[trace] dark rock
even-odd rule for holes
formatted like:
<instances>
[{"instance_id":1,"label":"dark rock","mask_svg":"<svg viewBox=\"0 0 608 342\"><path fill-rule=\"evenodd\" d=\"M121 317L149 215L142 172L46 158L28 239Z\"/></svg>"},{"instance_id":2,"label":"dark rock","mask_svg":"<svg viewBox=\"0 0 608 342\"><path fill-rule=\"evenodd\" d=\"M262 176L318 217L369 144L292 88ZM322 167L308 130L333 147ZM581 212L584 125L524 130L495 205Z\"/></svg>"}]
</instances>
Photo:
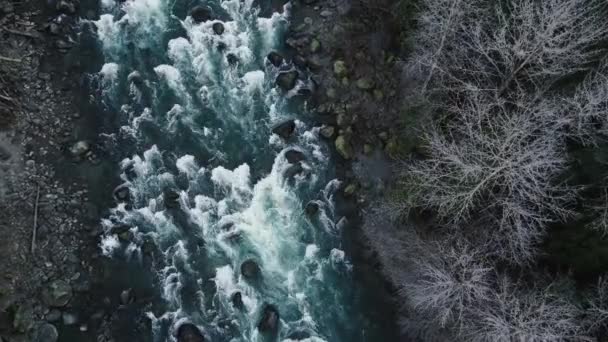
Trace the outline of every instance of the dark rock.
<instances>
[{"instance_id":1,"label":"dark rock","mask_svg":"<svg viewBox=\"0 0 608 342\"><path fill-rule=\"evenodd\" d=\"M43 323L36 329L34 341L37 342L56 342L58 339L58 332L54 325L47 323Z\"/></svg>"},{"instance_id":2,"label":"dark rock","mask_svg":"<svg viewBox=\"0 0 608 342\"><path fill-rule=\"evenodd\" d=\"M70 15L76 13L76 7L75 3L72 2L67 0L61 0L57 2L56 6L56 10L62 13L68 14Z\"/></svg>"},{"instance_id":3,"label":"dark rock","mask_svg":"<svg viewBox=\"0 0 608 342\"><path fill-rule=\"evenodd\" d=\"M237 56L235 54L231 53L230 53L226 55L226 57L228 64L233 66L237 64L238 64L239 60Z\"/></svg>"},{"instance_id":4,"label":"dark rock","mask_svg":"<svg viewBox=\"0 0 608 342\"><path fill-rule=\"evenodd\" d=\"M302 173L304 170L300 162L295 164L290 166L285 172L284 177L287 178L292 178L297 175Z\"/></svg>"},{"instance_id":5,"label":"dark rock","mask_svg":"<svg viewBox=\"0 0 608 342\"><path fill-rule=\"evenodd\" d=\"M280 320L279 312L275 306L267 304L262 311L262 315L257 327L259 331L264 332L275 332L277 331Z\"/></svg>"},{"instance_id":6,"label":"dark rock","mask_svg":"<svg viewBox=\"0 0 608 342\"><path fill-rule=\"evenodd\" d=\"M318 203L314 201L311 201L307 203L305 207L305 213L310 217L311 217L317 214L319 210L320 207Z\"/></svg>"},{"instance_id":7,"label":"dark rock","mask_svg":"<svg viewBox=\"0 0 608 342\"><path fill-rule=\"evenodd\" d=\"M174 190L170 189L164 193L164 196L165 206L170 209L176 209L180 208L180 197L179 193Z\"/></svg>"},{"instance_id":8,"label":"dark rock","mask_svg":"<svg viewBox=\"0 0 608 342\"><path fill-rule=\"evenodd\" d=\"M319 1L317 0L301 0L303 4L308 5L312 5L317 3Z\"/></svg>"},{"instance_id":9,"label":"dark rock","mask_svg":"<svg viewBox=\"0 0 608 342\"><path fill-rule=\"evenodd\" d=\"M234 307L240 310L243 309L244 305L243 301L242 300L242 296L241 292L237 291L232 295L231 300Z\"/></svg>"},{"instance_id":10,"label":"dark rock","mask_svg":"<svg viewBox=\"0 0 608 342\"><path fill-rule=\"evenodd\" d=\"M284 60L284 59L282 55L274 51L271 51L267 56L268 61L273 65L276 67L280 67Z\"/></svg>"},{"instance_id":11,"label":"dark rock","mask_svg":"<svg viewBox=\"0 0 608 342\"><path fill-rule=\"evenodd\" d=\"M202 6L196 6L190 10L190 15L195 23L199 23L207 21L211 19L212 18L212 14L210 9L206 7Z\"/></svg>"},{"instance_id":12,"label":"dark rock","mask_svg":"<svg viewBox=\"0 0 608 342\"><path fill-rule=\"evenodd\" d=\"M305 58L299 55L297 55L292 58L292 60L293 64L300 68L305 69L307 66L307 62Z\"/></svg>"},{"instance_id":13,"label":"dark rock","mask_svg":"<svg viewBox=\"0 0 608 342\"><path fill-rule=\"evenodd\" d=\"M220 22L217 22L212 25L212 26L214 33L218 35L222 35L224 33L225 29L224 24Z\"/></svg>"},{"instance_id":14,"label":"dark rock","mask_svg":"<svg viewBox=\"0 0 608 342\"><path fill-rule=\"evenodd\" d=\"M293 340L300 341L298 340L303 340L307 339L311 337L311 335L310 333L306 331L305 331L300 330L289 333L287 336L288 339Z\"/></svg>"},{"instance_id":15,"label":"dark rock","mask_svg":"<svg viewBox=\"0 0 608 342\"><path fill-rule=\"evenodd\" d=\"M9 151L1 146L0 147L0 161L5 161L11 158L11 155Z\"/></svg>"},{"instance_id":16,"label":"dark rock","mask_svg":"<svg viewBox=\"0 0 608 342\"><path fill-rule=\"evenodd\" d=\"M288 120L283 122L282 122L273 126L272 131L272 133L279 135L282 139L287 139L294 133L296 125L294 120Z\"/></svg>"},{"instance_id":17,"label":"dark rock","mask_svg":"<svg viewBox=\"0 0 608 342\"><path fill-rule=\"evenodd\" d=\"M331 139L334 136L335 132L335 128L332 126L325 126L321 128L320 131L321 136L327 139Z\"/></svg>"},{"instance_id":18,"label":"dark rock","mask_svg":"<svg viewBox=\"0 0 608 342\"><path fill-rule=\"evenodd\" d=\"M125 289L127 290L123 290L120 295L120 300L122 305L126 305L130 304L134 301L134 297L132 295L132 290L130 289Z\"/></svg>"},{"instance_id":19,"label":"dark rock","mask_svg":"<svg viewBox=\"0 0 608 342\"><path fill-rule=\"evenodd\" d=\"M258 264L252 259L246 259L241 265L241 273L244 277L248 279L252 279L257 278L260 273L260 268Z\"/></svg>"},{"instance_id":20,"label":"dark rock","mask_svg":"<svg viewBox=\"0 0 608 342\"><path fill-rule=\"evenodd\" d=\"M288 71L279 73L276 79L276 83L279 87L285 91L288 91L294 88L297 82L298 74L298 72L294 70L290 71Z\"/></svg>"},{"instance_id":21,"label":"dark rock","mask_svg":"<svg viewBox=\"0 0 608 342\"><path fill-rule=\"evenodd\" d=\"M110 230L110 234L115 234L117 235L122 234L129 231L131 227L127 225L121 224L113 226Z\"/></svg>"},{"instance_id":22,"label":"dark rock","mask_svg":"<svg viewBox=\"0 0 608 342\"><path fill-rule=\"evenodd\" d=\"M177 342L204 342L205 338L199 328L195 325L191 323L184 323L178 328L177 333Z\"/></svg>"},{"instance_id":23,"label":"dark rock","mask_svg":"<svg viewBox=\"0 0 608 342\"><path fill-rule=\"evenodd\" d=\"M60 311L57 309L51 309L47 315L46 313L45 319L50 322L55 322L60 320L61 318L61 311Z\"/></svg>"},{"instance_id":24,"label":"dark rock","mask_svg":"<svg viewBox=\"0 0 608 342\"><path fill-rule=\"evenodd\" d=\"M304 160L306 159L304 153L301 152L293 149L289 150L285 152L285 157L290 164L294 164Z\"/></svg>"},{"instance_id":25,"label":"dark rock","mask_svg":"<svg viewBox=\"0 0 608 342\"><path fill-rule=\"evenodd\" d=\"M115 188L113 192L114 198L119 202L128 202L130 199L130 190L126 184L122 184Z\"/></svg>"},{"instance_id":26,"label":"dark rock","mask_svg":"<svg viewBox=\"0 0 608 342\"><path fill-rule=\"evenodd\" d=\"M48 306L55 307L62 307L66 305L71 300L72 296L72 289L70 285L65 281L61 280L57 280L50 283L48 287L43 291L43 297L44 301Z\"/></svg>"},{"instance_id":27,"label":"dark rock","mask_svg":"<svg viewBox=\"0 0 608 342\"><path fill-rule=\"evenodd\" d=\"M29 330L32 326L34 321L34 314L33 307L28 304L23 304L25 305L20 305L17 309L14 314L13 321L13 328L20 332L25 332Z\"/></svg>"}]
</instances>

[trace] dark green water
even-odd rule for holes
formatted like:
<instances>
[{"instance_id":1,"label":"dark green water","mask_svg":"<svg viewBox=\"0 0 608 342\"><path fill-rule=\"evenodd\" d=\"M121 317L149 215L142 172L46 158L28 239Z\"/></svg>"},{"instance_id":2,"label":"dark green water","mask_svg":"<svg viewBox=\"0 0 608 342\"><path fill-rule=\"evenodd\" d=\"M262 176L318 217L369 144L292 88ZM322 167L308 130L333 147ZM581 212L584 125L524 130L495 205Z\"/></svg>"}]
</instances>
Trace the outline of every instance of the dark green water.
<instances>
[{"instance_id":1,"label":"dark green water","mask_svg":"<svg viewBox=\"0 0 608 342\"><path fill-rule=\"evenodd\" d=\"M98 76L104 115L119 129L104 138L125 158L120 164L123 187L128 189L129 200L120 202L103 221L106 232L101 248L112 266L117 287L137 287L151 295L155 304L147 314L153 341L174 341L176 330L184 323L194 323L211 341L389 341L390 332L384 331L371 292L376 290L358 285L338 221L334 200L339 183L333 176L329 150L307 118L305 107L294 91L286 93L274 86L278 71L293 69L288 63L276 68L265 59L269 51L280 50L289 21L289 11L262 18L253 0L203 1L217 19L196 25L187 14L196 3L178 0L138 0L121 3L105 0L103 6L104 15L95 23L105 62ZM269 304L276 308L280 317L277 334L263 333L257 328L263 311ZM286 141L271 133L271 126L289 119L296 119L295 135ZM241 265L248 259L259 265L259 275L246 279L241 273ZM285 152L297 149L305 158L296 170L287 160ZM320 211L311 217L303 209L309 201L316 201ZM306 87L308 76L301 70L297 87ZM220 34L214 32L213 25L221 22L225 30ZM242 297L242 308L233 303L236 292Z\"/></svg>"}]
</instances>

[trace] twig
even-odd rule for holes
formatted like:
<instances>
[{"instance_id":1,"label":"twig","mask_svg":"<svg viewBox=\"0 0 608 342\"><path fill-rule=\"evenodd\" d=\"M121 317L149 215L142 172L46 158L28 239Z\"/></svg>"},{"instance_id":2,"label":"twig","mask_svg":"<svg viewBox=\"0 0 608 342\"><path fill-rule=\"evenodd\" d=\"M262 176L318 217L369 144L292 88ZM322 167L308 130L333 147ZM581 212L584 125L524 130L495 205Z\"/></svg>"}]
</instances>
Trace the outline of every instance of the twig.
<instances>
[{"instance_id":1,"label":"twig","mask_svg":"<svg viewBox=\"0 0 608 342\"><path fill-rule=\"evenodd\" d=\"M1 99L8 102L13 102L14 100L14 99L8 96L5 96L0 94L0 99Z\"/></svg>"},{"instance_id":2,"label":"twig","mask_svg":"<svg viewBox=\"0 0 608 342\"><path fill-rule=\"evenodd\" d=\"M4 61L20 63L21 61L21 59L15 59L2 56L0 56L0 61Z\"/></svg>"},{"instance_id":3,"label":"twig","mask_svg":"<svg viewBox=\"0 0 608 342\"><path fill-rule=\"evenodd\" d=\"M1 29L9 33L13 33L12 34L24 36L32 38L37 38L41 37L37 34L32 33L28 32L21 31L10 29L5 28Z\"/></svg>"},{"instance_id":4,"label":"twig","mask_svg":"<svg viewBox=\"0 0 608 342\"><path fill-rule=\"evenodd\" d=\"M33 255L36 245L37 227L38 211L38 207L40 192L40 185L37 185L37 189L36 200L34 210L34 219L33 230L31 246L31 252Z\"/></svg>"}]
</instances>

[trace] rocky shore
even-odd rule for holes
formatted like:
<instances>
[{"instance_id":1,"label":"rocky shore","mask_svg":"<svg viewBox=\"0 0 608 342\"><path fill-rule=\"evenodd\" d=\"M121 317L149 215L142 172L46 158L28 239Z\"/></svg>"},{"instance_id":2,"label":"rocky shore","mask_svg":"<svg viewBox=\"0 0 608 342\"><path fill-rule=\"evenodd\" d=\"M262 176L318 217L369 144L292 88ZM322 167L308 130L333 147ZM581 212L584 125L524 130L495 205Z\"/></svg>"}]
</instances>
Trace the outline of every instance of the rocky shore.
<instances>
[{"instance_id":1,"label":"rocky shore","mask_svg":"<svg viewBox=\"0 0 608 342\"><path fill-rule=\"evenodd\" d=\"M57 341L62 330L90 331L104 319L104 311L86 312L82 310L94 301L91 294L99 228L99 209L92 198L98 195L94 185L102 180L105 167L93 142L96 133L89 130L92 114L80 112L81 86L83 71L73 47L78 44L78 20L83 8L77 0L59 0L39 3L3 1L0 7L0 267L3 275L0 284L0 341L31 341L50 342ZM89 311L98 306L89 306Z\"/></svg>"}]
</instances>

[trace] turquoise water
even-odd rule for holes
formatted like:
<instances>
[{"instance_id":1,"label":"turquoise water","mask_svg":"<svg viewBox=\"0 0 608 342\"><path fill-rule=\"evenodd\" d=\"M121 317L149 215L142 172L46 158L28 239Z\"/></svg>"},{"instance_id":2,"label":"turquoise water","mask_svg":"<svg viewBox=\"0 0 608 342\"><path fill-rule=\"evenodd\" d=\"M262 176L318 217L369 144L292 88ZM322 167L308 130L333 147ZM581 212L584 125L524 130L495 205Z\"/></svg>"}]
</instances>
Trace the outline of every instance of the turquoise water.
<instances>
[{"instance_id":1,"label":"turquoise water","mask_svg":"<svg viewBox=\"0 0 608 342\"><path fill-rule=\"evenodd\" d=\"M120 130L105 137L127 157L120 163L121 177L131 199L119 203L103 221L106 233L100 247L106 257L143 268L151 267L153 287L162 303L162 309L148 312L154 341L175 341L176 330L184 323L193 323L211 341L382 341L381 332L367 318L360 289L353 277L353 267L343 245L334 199L339 183L333 176L329 150L307 118L306 104L297 95L297 89L308 86L308 75L301 71L296 89L285 93L274 85L278 70L291 70L292 66L285 64L278 68L268 62L266 56L270 51L280 50L289 21L289 4L282 12L263 19L253 0L206 1L201 3L211 9L215 19L197 25L187 13L196 3L178 0L142 0L122 2L102 0L104 15L95 23L105 62L98 75L105 113L113 113ZM271 305L280 315L276 332L262 332L258 327L264 309ZM286 141L271 132L271 126L294 118L296 125L294 135ZM291 149L301 152L305 157L296 173L284 154ZM241 265L248 260L258 265L257 275L246 279L241 273ZM318 204L320 212L308 216L303 209L310 200ZM223 22L224 33L214 33L213 24ZM232 300L238 292L242 302Z\"/></svg>"}]
</instances>

